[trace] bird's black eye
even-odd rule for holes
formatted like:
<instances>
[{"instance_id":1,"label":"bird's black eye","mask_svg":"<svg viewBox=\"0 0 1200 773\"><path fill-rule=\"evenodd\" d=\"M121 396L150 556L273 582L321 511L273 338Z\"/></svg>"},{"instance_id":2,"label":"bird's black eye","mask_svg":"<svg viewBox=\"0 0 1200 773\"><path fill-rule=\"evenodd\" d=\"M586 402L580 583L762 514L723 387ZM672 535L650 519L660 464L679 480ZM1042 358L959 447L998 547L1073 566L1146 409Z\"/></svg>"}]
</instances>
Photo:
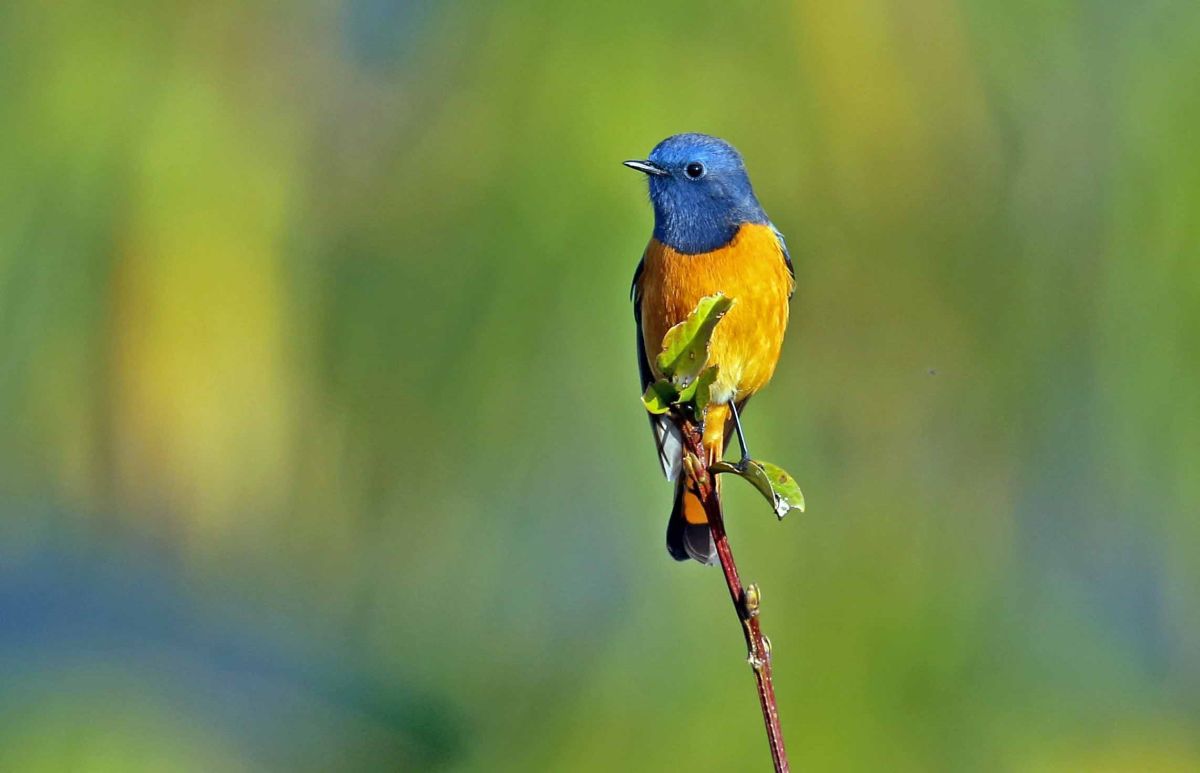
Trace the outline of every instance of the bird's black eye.
<instances>
[{"instance_id":1,"label":"bird's black eye","mask_svg":"<svg viewBox=\"0 0 1200 773\"><path fill-rule=\"evenodd\" d=\"M697 179L703 176L705 172L703 164L694 161L687 164L685 168L685 174L692 179Z\"/></svg>"}]
</instances>

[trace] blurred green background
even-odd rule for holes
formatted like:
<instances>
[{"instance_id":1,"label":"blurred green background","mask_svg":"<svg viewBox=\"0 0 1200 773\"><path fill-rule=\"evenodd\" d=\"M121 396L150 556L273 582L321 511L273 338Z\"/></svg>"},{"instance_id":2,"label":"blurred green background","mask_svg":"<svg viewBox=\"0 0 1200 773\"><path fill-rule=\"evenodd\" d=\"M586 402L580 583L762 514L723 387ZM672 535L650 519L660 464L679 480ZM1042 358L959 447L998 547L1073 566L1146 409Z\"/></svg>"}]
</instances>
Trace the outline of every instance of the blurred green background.
<instances>
[{"instance_id":1,"label":"blurred green background","mask_svg":"<svg viewBox=\"0 0 1200 773\"><path fill-rule=\"evenodd\" d=\"M810 512L778 524L746 486L728 485L730 533L745 576L762 584L783 722L795 767L810 770L1198 770L1200 755L1200 3L931 0L439 4L410 0L226 3L9 1L0 6L0 768L7 770L756 770L770 764L742 641L718 571L669 561L662 544L671 488L661 479L638 395L628 283L652 224L643 178L619 165L675 131L714 132L740 146L766 209L789 239L799 284L784 362L746 417L755 452L794 471L807 493Z\"/></svg>"}]
</instances>

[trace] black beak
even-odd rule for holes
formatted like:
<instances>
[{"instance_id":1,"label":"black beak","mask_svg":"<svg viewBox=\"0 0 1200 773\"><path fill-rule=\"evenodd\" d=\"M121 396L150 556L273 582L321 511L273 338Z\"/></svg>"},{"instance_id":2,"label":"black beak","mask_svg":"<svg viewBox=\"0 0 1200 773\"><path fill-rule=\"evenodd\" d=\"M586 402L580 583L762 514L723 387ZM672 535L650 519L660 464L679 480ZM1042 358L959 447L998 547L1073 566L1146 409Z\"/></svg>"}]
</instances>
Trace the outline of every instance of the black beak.
<instances>
[{"instance_id":1,"label":"black beak","mask_svg":"<svg viewBox=\"0 0 1200 773\"><path fill-rule=\"evenodd\" d=\"M668 171L648 161L638 160L628 160L623 162L624 165L630 168L644 173L648 175L652 175L656 176L667 175Z\"/></svg>"}]
</instances>

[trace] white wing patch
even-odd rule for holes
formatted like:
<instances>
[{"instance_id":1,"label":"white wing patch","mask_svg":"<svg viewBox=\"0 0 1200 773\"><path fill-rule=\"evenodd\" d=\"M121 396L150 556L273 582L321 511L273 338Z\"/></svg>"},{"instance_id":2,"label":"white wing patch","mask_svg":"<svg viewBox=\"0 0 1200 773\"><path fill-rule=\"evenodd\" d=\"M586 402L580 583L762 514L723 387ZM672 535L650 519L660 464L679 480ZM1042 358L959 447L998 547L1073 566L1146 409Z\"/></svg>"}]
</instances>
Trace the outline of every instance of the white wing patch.
<instances>
[{"instance_id":1,"label":"white wing patch","mask_svg":"<svg viewBox=\"0 0 1200 773\"><path fill-rule=\"evenodd\" d=\"M677 479L681 468L683 444L680 430L665 415L657 418L654 424L654 429L663 472L668 481L673 481Z\"/></svg>"}]
</instances>

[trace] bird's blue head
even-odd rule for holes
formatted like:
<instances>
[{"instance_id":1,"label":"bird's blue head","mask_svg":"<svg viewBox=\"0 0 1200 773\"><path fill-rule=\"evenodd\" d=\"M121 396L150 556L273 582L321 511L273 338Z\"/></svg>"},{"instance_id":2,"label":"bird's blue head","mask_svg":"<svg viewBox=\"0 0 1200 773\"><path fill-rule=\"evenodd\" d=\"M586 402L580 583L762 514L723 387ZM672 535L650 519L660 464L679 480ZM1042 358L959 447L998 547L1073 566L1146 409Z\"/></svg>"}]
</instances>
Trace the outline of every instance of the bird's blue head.
<instances>
[{"instance_id":1,"label":"bird's blue head","mask_svg":"<svg viewBox=\"0 0 1200 773\"><path fill-rule=\"evenodd\" d=\"M646 161L624 161L626 166L648 174L651 201L655 212L654 238L681 253L693 254L711 251L728 244L743 223L767 224L768 219L756 198L739 153L728 143L718 138L702 134L688 133L668 137L655 147Z\"/></svg>"}]
</instances>

